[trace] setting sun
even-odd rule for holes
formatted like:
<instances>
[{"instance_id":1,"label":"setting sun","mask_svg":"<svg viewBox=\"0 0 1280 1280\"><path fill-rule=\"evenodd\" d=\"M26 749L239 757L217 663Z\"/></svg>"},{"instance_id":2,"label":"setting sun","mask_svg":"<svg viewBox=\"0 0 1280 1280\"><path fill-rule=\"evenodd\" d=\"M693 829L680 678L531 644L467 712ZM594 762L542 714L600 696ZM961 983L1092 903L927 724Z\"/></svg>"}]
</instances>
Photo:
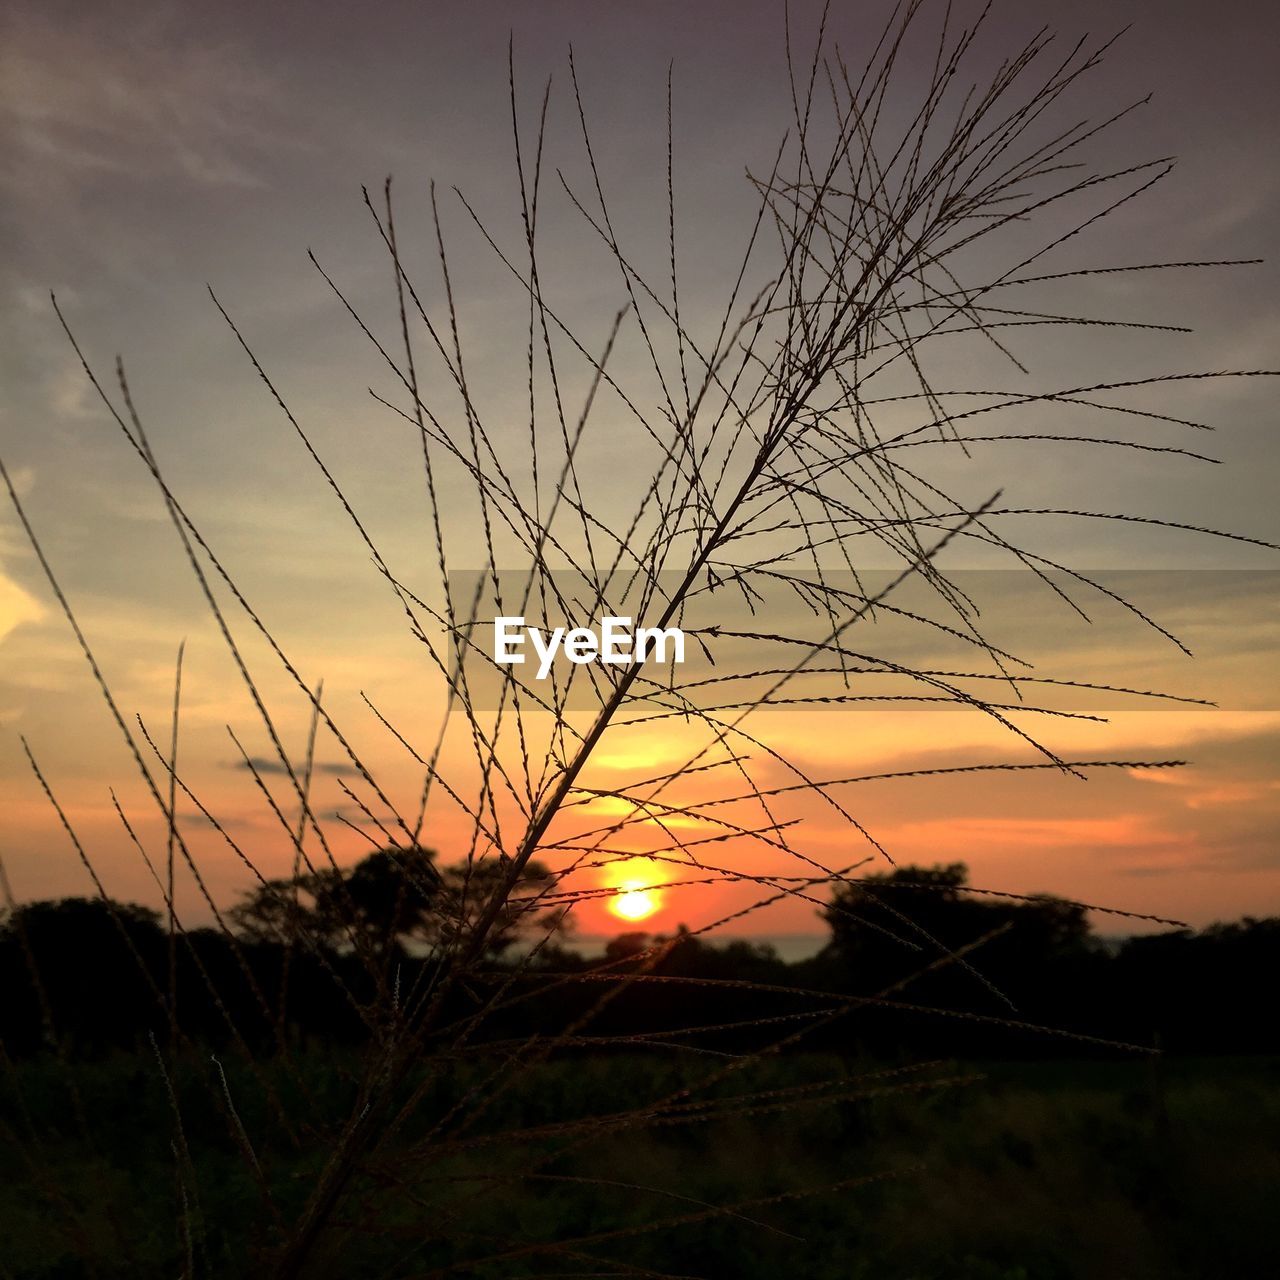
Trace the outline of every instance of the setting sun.
<instances>
[{"instance_id":1,"label":"setting sun","mask_svg":"<svg viewBox=\"0 0 1280 1280\"><path fill-rule=\"evenodd\" d=\"M628 922L637 922L647 919L662 908L663 892L655 883L654 868L645 861L629 859L612 865L605 873L605 883L613 892L607 899L606 908L611 915Z\"/></svg>"},{"instance_id":2,"label":"setting sun","mask_svg":"<svg viewBox=\"0 0 1280 1280\"><path fill-rule=\"evenodd\" d=\"M658 908L659 904L657 896L653 891L642 888L634 888L622 893L611 901L609 907L611 913L627 921L637 921L642 920L653 914Z\"/></svg>"}]
</instances>

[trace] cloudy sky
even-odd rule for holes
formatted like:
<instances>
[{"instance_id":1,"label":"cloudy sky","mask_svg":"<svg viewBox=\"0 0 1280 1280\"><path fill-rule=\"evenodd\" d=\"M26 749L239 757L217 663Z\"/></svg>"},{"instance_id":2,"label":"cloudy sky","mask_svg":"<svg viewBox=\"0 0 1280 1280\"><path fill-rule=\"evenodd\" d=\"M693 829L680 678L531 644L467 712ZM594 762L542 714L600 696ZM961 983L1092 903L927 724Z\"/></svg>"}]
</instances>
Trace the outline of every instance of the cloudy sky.
<instances>
[{"instance_id":1,"label":"cloudy sky","mask_svg":"<svg viewBox=\"0 0 1280 1280\"><path fill-rule=\"evenodd\" d=\"M414 440L367 392L394 395L385 367L307 257L308 249L382 334L396 334L391 270L359 190L394 175L404 260L434 308L442 302L429 192L434 181L472 370L505 453L520 458L526 303L454 194L459 187L503 245L520 237L506 70L510 36L527 139L550 75L546 170L586 181L567 65L570 45L620 234L646 267L665 269L666 69L673 66L674 149L684 314L692 332L717 322L753 212L746 173L766 170L790 119L780 2L433 4L36 4L6 5L0 67L1 458L127 717L167 740L176 648L187 640L180 758L210 809L277 874L289 856L243 762L270 754L147 473L96 397L52 310L50 292L110 390L119 353L166 479L310 684L316 682L395 796L410 808L421 778L360 701L361 690L429 749L441 703L438 683L326 487L208 295L216 291L383 549L413 587L428 592L430 543ZM1020 892L1046 891L1193 922L1280 911L1280 718L1273 674L1280 648L1277 554L1248 543L1097 525L1049 528L1046 545L1079 567L1155 571L1132 588L1199 655L1197 663L1117 625L1068 630L1047 605L997 593L1003 635L1064 675L1135 687L1170 687L1218 707L1106 705L1109 724L1064 723L1053 743L1078 758L1188 759L1187 770L1098 776L853 784L861 820L900 861L967 860L975 883ZM1172 372L1279 368L1276 20L1268 5L1124 0L1066 6L1007 2L990 19L978 63L989 66L1049 20L1072 40L1133 25L1063 115L1104 117L1150 92L1153 100L1097 144L1099 166L1176 154L1180 164L1160 188L1066 247L1049 270L1170 260L1263 258L1261 266L1097 278L1059 293L1056 305L1194 331L1083 339L1034 330L1018 351L1038 385L1071 386ZM0 527L0 851L18 897L90 891L89 878L25 759L24 735L73 826L116 895L156 901L148 870L119 823L111 787L152 854L163 853L163 830L6 496ZM1019 505L1123 510L1280 541L1274 383L1254 379L1170 385L1141 405L1217 428L1199 447L1219 463L1053 452L1014 463ZM771 739L815 776L834 778L1009 757L988 726L924 711L882 716L829 709L770 713ZM625 299L557 182L547 182L544 271L557 305L597 333ZM306 710L246 627L244 644L296 752L305 747ZM247 882L234 851L193 818L211 894L225 903ZM654 924L701 923L742 905L744 889L712 888L667 903ZM673 760L672 740L650 731L598 761L600 779ZM828 32L856 62L879 6L836 3ZM833 865L855 861L817 808L802 811L813 857ZM591 454L593 498L608 506L627 486L616 452ZM743 927L791 933L814 928L813 907L793 899ZM323 803L351 811L335 755L315 783ZM925 51L910 51L897 79L903 103L930 69ZM792 4L796 46L811 48L820 5ZM465 826L441 811L430 840L447 853ZM354 829L339 827L333 846L348 861L363 847ZM759 848L739 854L752 874L777 870ZM960 377L962 357L942 354L944 376Z\"/></svg>"}]
</instances>

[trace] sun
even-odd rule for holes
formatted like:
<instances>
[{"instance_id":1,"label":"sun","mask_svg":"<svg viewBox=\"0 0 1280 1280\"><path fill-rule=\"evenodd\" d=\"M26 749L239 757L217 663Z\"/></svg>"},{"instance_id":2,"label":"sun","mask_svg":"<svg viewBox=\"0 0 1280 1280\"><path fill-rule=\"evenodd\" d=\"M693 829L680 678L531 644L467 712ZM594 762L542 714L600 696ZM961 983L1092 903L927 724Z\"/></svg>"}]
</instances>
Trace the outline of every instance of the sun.
<instances>
[{"instance_id":1,"label":"sun","mask_svg":"<svg viewBox=\"0 0 1280 1280\"><path fill-rule=\"evenodd\" d=\"M613 898L608 905L610 912L622 919L631 922L641 921L655 913L659 906L657 895L652 891L641 887L631 888L627 887L626 891Z\"/></svg>"},{"instance_id":2,"label":"sun","mask_svg":"<svg viewBox=\"0 0 1280 1280\"><path fill-rule=\"evenodd\" d=\"M653 868L646 862L631 859L613 865L605 875L605 883L612 891L606 902L606 909L618 919L631 923L646 920L661 909L664 896L661 889L654 885Z\"/></svg>"}]
</instances>

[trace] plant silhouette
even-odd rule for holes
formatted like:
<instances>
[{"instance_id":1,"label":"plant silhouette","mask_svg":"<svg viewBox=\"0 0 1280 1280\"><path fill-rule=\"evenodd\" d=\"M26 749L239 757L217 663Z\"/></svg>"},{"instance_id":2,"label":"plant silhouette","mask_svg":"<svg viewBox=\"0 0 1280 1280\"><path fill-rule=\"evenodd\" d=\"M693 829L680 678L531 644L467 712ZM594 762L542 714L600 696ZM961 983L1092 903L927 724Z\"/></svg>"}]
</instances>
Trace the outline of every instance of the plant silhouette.
<instances>
[{"instance_id":1,"label":"plant silhouette","mask_svg":"<svg viewBox=\"0 0 1280 1280\"><path fill-rule=\"evenodd\" d=\"M912 0L851 61L821 22L808 60L784 40L791 110L768 168L748 175L749 231L714 308L690 308L680 260L670 82L665 173L653 184L660 264L624 241L576 64L568 59L566 156L555 161L545 95L530 113L509 56L516 232L508 235L464 194L429 200L430 284L415 271L390 184L364 198L393 297L386 331L317 257L311 260L387 379L372 399L420 447L426 553L407 566L378 544L350 484L322 450L231 307L213 298L235 346L317 472L444 699L440 722L364 697L368 724L414 781L405 788L302 674L158 462L121 362L110 390L66 329L103 407L155 489L271 753L258 757L231 734L278 845L271 862L211 809L181 763L182 653L166 741L125 712L7 470L2 473L18 517L164 830L151 848L118 800L118 814L163 897L164 917L114 902L56 784L27 745L32 772L99 893L98 903L9 906L4 954L29 972L28 1030L42 1016L61 1081L80 1087L57 1022L69 1018L90 1039L145 1032L165 1137L148 1127L147 1186L174 1206L162 1247L153 1226L119 1247L171 1275L304 1276L781 1274L772 1244L801 1247L772 1217L903 1173L901 1168L832 1167L754 1157L704 1183L647 1183L631 1144L709 1126L740 1136L822 1110L856 1133L850 1110L952 1090L975 1075L947 1067L937 1050L1018 1036L1099 1052L1149 1053L1148 1029L1088 1005L1099 975L1142 963L1105 955L1088 934L1090 905L969 886L963 867L903 868L858 812L859 788L888 774L827 777L770 733L767 708L944 705L1001 732L1010 757L910 773L1046 772L1082 785L1102 771L1173 770L1182 760L1083 757L1054 744L1052 728L1094 718L1053 701L1067 687L1149 702L1166 693L1032 674L949 565L964 550L1018 568L1041 598L1085 618L1087 603L1118 609L1181 648L1160 620L1018 530L1031 518L1234 535L1090 503L1042 506L991 484L973 450L995 441L1144 451L1160 462L1203 459L1171 436L1191 420L1147 409L1142 393L1270 372L1190 369L1153 377L1091 372L1072 385L1033 386L1013 340L1105 326L1108 332L1181 328L1062 310L1052 292L1095 274L1237 266L1230 261L1053 266L1053 254L1165 179L1168 161L1093 163L1097 140L1129 111L1083 122L1069 113L1111 42L1061 42L1047 29L988 66L977 58L989 19ZM492 614L581 627L606 614L686 632L706 667L576 665L545 680L494 662L481 637ZM623 892L600 876L639 857L673 896L700 884L750 890L751 900L692 930L617 940L602 960L580 961L563 944L579 910ZM487 381L450 237L464 232L491 249L523 326L507 385ZM833 942L808 968L789 969L766 950L707 937L784 898L823 912ZM572 218L581 259L611 283L610 320L562 308L545 239L550 201ZM33 1176L66 1215L76 1274L92 1274L101 1224L92 1193L60 1186L58 1156L17 1116ZM94 946L135 966L126 1001L78 1005L63 965ZM945 1026L941 1039L892 1030L891 1050L935 1056L869 1068L852 1060L867 1022L883 1014ZM197 818L252 877L237 906L219 900L192 847ZM933 352L963 333L1002 371L958 386ZM336 754L347 809L330 816L315 798L321 752ZM1107 425L1049 433L1034 414L1062 408ZM807 837L816 810L840 830L825 862ZM666 754L657 766L627 748L659 722ZM1270 924L1195 946L1270 947ZM808 1048L819 1054L814 1079L770 1074ZM807 1274L854 1274L848 1252L827 1251ZM455 835L440 856L421 841L445 812ZM181 879L212 925L193 927L177 903ZM375 847L353 862L337 853L353 826ZM303 754L285 747L300 722L310 726ZM925 81L901 88L906 65L929 68ZM725 623L731 600L755 618Z\"/></svg>"}]
</instances>

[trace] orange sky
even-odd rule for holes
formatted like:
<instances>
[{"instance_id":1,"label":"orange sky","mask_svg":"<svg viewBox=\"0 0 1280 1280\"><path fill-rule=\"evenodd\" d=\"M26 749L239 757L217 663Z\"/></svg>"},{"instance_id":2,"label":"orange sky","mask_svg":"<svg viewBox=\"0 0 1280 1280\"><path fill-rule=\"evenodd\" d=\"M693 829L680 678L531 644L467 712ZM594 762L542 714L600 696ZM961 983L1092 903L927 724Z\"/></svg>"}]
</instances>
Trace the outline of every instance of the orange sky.
<instances>
[{"instance_id":1,"label":"orange sky","mask_svg":"<svg viewBox=\"0 0 1280 1280\"><path fill-rule=\"evenodd\" d=\"M477 414L525 498L546 503L560 441L589 396L594 372L564 342L554 407L545 367L534 378L544 462L536 495L529 467L528 301L452 192L458 181L508 247L522 236L507 95L507 31L515 31L522 110L536 112L545 75L560 76L548 119L546 172L592 191L563 60L572 39L620 232L649 279L669 279L665 75L675 51L673 150L684 324L713 341L755 212L743 171L765 172L792 115L775 3L643 7L455 5L424 41L405 38L421 7L391 5L375 18L323 4L307 23L257 7L205 6L188 26L85 7L58 26L39 4L17 5L5 68L21 92L0 98L7 222L21 250L0 266L6 335L0 454L133 734L140 715L162 753L168 749L176 651L186 641L177 772L265 875L287 870L298 808L148 474L93 394L48 302L51 287L108 388L119 349L163 472L243 592L379 783L379 796L322 729L312 794L329 849L308 833L308 852L350 864L419 808L423 769L370 710L376 706L422 758L433 752L444 708L442 681L314 463L207 297L211 280L401 582L439 608L443 599L417 434L368 392L403 400L403 389L304 256L311 244L386 343L400 342L392 274L359 192L396 172L402 251L442 334L450 331L430 203L436 178L474 404L463 414L445 362L421 355L422 395L461 440ZM855 864L966 861L975 886L1072 898L1192 922L1280 912L1279 597L1275 512L1274 383L1253 378L1154 385L1091 407L1067 400L1022 406L1006 429L1057 436L1125 429L1136 441L1206 452L1220 463L1051 441L893 454L969 505L1002 491L1010 509L1121 511L1237 532L1258 541L1241 545L1145 525L1005 515L999 528L1045 556L1124 576L1122 590L1188 644L1194 660L1085 589L1089 621L1017 577L973 577L984 629L1041 675L1210 700L1214 707L1024 685L1027 701L1098 720L1010 710L1008 717L1068 760L1188 760L1179 771L977 772L839 783L864 775L1042 760L1025 741L980 714L889 702L788 705L754 714L731 744L744 761L698 773L660 797L684 814L627 823L608 844L625 866L583 869L565 889L640 891L647 880L680 882L630 906L654 930L732 917L732 933L801 933L820 929L805 878ZM1071 108L1105 116L1151 84L1161 104L1096 141L1101 168L1180 150L1185 165L1155 199L1131 201L1036 263L1048 272L1149 261L1271 257L1236 270L1071 276L1058 292L1019 291L1019 307L1096 314L1164 329L1010 329L1022 366L976 336L945 337L929 375L970 406L978 388L1068 388L1189 371L1273 368L1278 335L1273 41L1203 5L1122 2L1079 9L1094 31L1148 19ZM156 904L159 889L117 813L116 800L154 866L165 858L166 831L6 496L0 492L0 851L19 899L92 892L92 881L26 760L23 738L111 894ZM538 212L545 276L559 315L600 351L625 296L614 259L551 178ZM595 402L574 482L601 520L625 526L657 456L621 399L605 388ZM609 730L579 784L617 792L681 764L707 741L676 718ZM204 887L183 872L179 904L197 924L245 890L252 876L228 841L183 797L178 812ZM481 568L488 535L500 562L521 567L516 538L490 528L462 466L440 465L434 482L452 570ZM306 755L308 702L213 574L217 593L291 760ZM850 632L850 646L923 668L977 670L970 651L885 616ZM610 356L610 373L667 424L649 353L650 334L627 321ZM437 784L422 836L448 862L467 854L473 830L462 808ZM454 719L440 767L464 805L479 793L470 733ZM910 432L932 410L892 369L889 390L916 397L876 407L877 430ZM997 45L1064 18L1060 5L1019 4L988 31ZM620 801L569 808L550 832L559 845L628 811ZM830 789L714 805L717 798L789 786L797 778L770 750ZM574 910L588 935L630 928L593 895ZM978 575L997 564L988 546L957 543L944 567ZM908 100L934 62L933 45L904 51L900 72ZM980 244L962 259L977 280L999 275L1006 259ZM859 48L862 6L833 15L830 37ZM719 675L750 668L752 645L721 641ZM518 728L508 715L500 747L520 791ZM748 625L717 599L693 625ZM279 815L257 790L243 757L262 762ZM884 677L858 678L868 697L903 693ZM987 666L972 690L1010 702ZM518 830L517 805L502 798L504 843ZM674 389L676 343L655 339ZM529 712L535 776L547 746ZM165 770L140 737L139 749L157 779ZM875 545L866 567L892 567ZM772 604L759 625L784 628Z\"/></svg>"},{"instance_id":2,"label":"orange sky","mask_svg":"<svg viewBox=\"0 0 1280 1280\"><path fill-rule=\"evenodd\" d=\"M967 862L974 885L1020 893L1050 892L1121 910L1201 923L1280 910L1280 877L1274 840L1280 808L1280 714L1273 707L1275 662L1262 650L1246 683L1208 661L1201 669L1225 708L1106 709L1110 722L1057 721L1041 739L1066 760L1189 761L1183 769L1087 769L1085 781L1049 769L1010 773L995 771L839 782L826 791L848 815L803 789L770 796L768 817L732 764L701 772L657 793L659 807L578 796L554 827L544 860L557 868L585 864L560 890L590 890L572 913L581 934L704 926L772 896L778 900L725 926L736 935L820 932L816 911L827 891L801 881L857 864L861 875L888 865L872 839L899 863ZM112 787L155 866L164 864L165 825L130 765L114 726L51 614L14 630L6 647L34 666L39 651L51 677L31 693L20 724L78 836L114 895L155 904L160 892L113 808ZM760 790L794 787L797 773L825 782L921 769L1035 761L1035 753L1000 726L963 711L827 708L758 710L744 725L790 764L744 749L743 767ZM292 824L298 811L244 693L210 699L201 685L233 688L210 635L188 640L178 771L266 876L284 874L292 860L289 834L262 798L225 727L230 722ZM2 750L3 858L19 898L92 892L92 883L10 732ZM707 733L663 722L611 731L579 781L584 787L616 792L674 769L705 747ZM398 811L413 823L423 774L341 678L328 678L323 700ZM381 834L341 789L343 783L394 831L389 815L322 731L312 798L338 862L351 862ZM421 754L430 749L439 711L429 680L394 659L395 645L362 688ZM172 672L164 663L116 651L102 658L124 706L140 711L157 743L168 749ZM213 900L225 906L251 882L251 875L225 840L184 799L179 816ZM467 852L473 827L439 785L428 808L424 839L450 861ZM476 776L461 723L450 732L441 772L473 804ZM267 680L285 714L285 742L299 760L308 728L299 697ZM209 918L199 891L184 872L180 900L192 923ZM601 890L617 895L644 920L619 919ZM1147 926L1099 915L1095 925L1105 933ZM1276 623L1276 600L1258 596L1255 613ZM519 832L515 808L506 804L504 840ZM740 833L770 824L791 824L762 838ZM317 861L326 856L311 835L306 848ZM342 811L358 830L331 819Z\"/></svg>"}]
</instances>

